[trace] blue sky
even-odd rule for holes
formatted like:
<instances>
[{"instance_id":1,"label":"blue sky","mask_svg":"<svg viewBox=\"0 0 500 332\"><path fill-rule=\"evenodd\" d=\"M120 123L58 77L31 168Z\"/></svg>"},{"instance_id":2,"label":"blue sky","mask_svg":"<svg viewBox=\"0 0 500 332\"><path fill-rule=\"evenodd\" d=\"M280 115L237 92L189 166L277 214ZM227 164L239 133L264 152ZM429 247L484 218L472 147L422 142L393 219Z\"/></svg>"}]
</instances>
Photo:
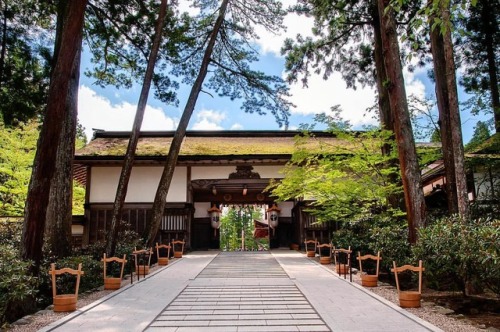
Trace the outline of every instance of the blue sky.
<instances>
[{"instance_id":1,"label":"blue sky","mask_svg":"<svg viewBox=\"0 0 500 332\"><path fill-rule=\"evenodd\" d=\"M290 86L291 100L297 107L291 110L292 114L289 129L296 129L301 123L311 123L315 114L329 111L332 106L339 104L343 110L342 116L351 122L355 129L361 129L363 125L372 125L377 124L375 120L365 114L365 109L375 103L375 91L370 88L347 89L343 80L336 72L326 82L322 77L313 75L309 80L309 85L306 89L299 83ZM93 81L82 74L80 82L79 103L79 121L86 129L87 138L92 137L92 128L108 130L131 130L140 90L140 82L128 90L118 90L111 87L103 89L93 85ZM280 130L272 115L262 116L255 114L247 114L239 109L239 102L232 102L228 99L201 93L189 125L189 130ZM262 55L257 68L269 74L284 75L284 60L280 55L280 48L285 37L294 37L297 33L308 34L313 23L302 17L300 18L301 24L296 24L298 18L291 16L284 19L288 30L279 36L271 35L263 31L260 34L261 38L256 41ZM174 130L184 107L190 87L184 87L179 92L179 107L168 106L155 99L151 92L143 123L142 130ZM433 97L435 88L428 79L426 73L428 69L422 68L412 73L405 72L405 82L408 95L413 94L419 97ZM462 112L463 134L465 143L469 140L473 132L473 128L480 118ZM90 67L89 54L84 52L82 60L82 71Z\"/></svg>"}]
</instances>

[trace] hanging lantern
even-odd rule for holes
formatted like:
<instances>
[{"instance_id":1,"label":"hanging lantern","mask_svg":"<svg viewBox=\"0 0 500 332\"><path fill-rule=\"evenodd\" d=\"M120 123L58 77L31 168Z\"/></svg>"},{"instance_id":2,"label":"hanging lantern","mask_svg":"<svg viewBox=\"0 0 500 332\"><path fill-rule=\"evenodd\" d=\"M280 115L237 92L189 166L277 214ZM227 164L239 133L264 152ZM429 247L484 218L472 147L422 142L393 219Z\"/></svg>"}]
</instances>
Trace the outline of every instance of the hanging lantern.
<instances>
[{"instance_id":1,"label":"hanging lantern","mask_svg":"<svg viewBox=\"0 0 500 332\"><path fill-rule=\"evenodd\" d=\"M214 236L216 236L216 232L220 227L220 215L221 211L214 203L213 205L207 212L210 214L211 226L214 230Z\"/></svg>"},{"instance_id":2,"label":"hanging lantern","mask_svg":"<svg viewBox=\"0 0 500 332\"><path fill-rule=\"evenodd\" d=\"M269 225L273 230L273 236L274 234L275 229L278 225L279 214L281 210L282 209L280 209L275 205L277 204L273 204L273 206L265 211L268 213L269 219Z\"/></svg>"}]
</instances>

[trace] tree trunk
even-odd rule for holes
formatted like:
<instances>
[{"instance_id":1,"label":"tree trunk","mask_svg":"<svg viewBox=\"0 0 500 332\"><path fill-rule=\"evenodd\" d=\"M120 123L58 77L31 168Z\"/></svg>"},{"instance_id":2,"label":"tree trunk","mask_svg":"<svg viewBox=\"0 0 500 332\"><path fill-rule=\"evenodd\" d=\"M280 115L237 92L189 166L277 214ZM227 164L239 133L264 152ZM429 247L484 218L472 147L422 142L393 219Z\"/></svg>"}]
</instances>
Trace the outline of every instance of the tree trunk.
<instances>
[{"instance_id":1,"label":"tree trunk","mask_svg":"<svg viewBox=\"0 0 500 332\"><path fill-rule=\"evenodd\" d=\"M166 164L163 171L153 204L152 219L146 234L146 241L148 247L152 246L160 225L166 203L166 199L176 165L181 146L183 140L200 91L201 91L202 85L207 73L210 60L216 40L224 19L229 0L223 0L219 9L219 15L216 21L205 51L199 72L192 88L181 118L171 143L168 154Z\"/></svg>"},{"instance_id":2,"label":"tree trunk","mask_svg":"<svg viewBox=\"0 0 500 332\"><path fill-rule=\"evenodd\" d=\"M430 35L431 43L431 49L433 61L435 85L435 90L439 114L439 121L443 158L446 180L446 192L448 211L451 214L458 213L457 186L456 185L455 168L452 144L452 131L450 115L450 107L448 97L449 93L446 81L446 62L444 50L444 44L443 37L438 26L434 29L431 29ZM435 17L431 15L430 20L431 27Z\"/></svg>"},{"instance_id":3,"label":"tree trunk","mask_svg":"<svg viewBox=\"0 0 500 332\"><path fill-rule=\"evenodd\" d=\"M0 88L3 82L4 73L5 61L7 42L6 44L7 38L7 4L5 4L5 7L1 9L3 12L2 33L2 38L0 56Z\"/></svg>"},{"instance_id":4,"label":"tree trunk","mask_svg":"<svg viewBox=\"0 0 500 332\"><path fill-rule=\"evenodd\" d=\"M71 236L72 214L73 192L73 160L75 149L76 130L78 109L77 110L81 48L77 53L74 68L74 72L71 79L66 116L62 134L60 137L56 160L56 170L51 183L49 202L47 209L46 226L45 234L47 243L52 255L59 258L65 257L71 255Z\"/></svg>"},{"instance_id":5,"label":"tree trunk","mask_svg":"<svg viewBox=\"0 0 500 332\"><path fill-rule=\"evenodd\" d=\"M135 157L135 153L140 135L140 131L144 115L156 62L162 38L162 32L165 22L167 7L167 0L162 0L160 6L159 14L155 29L155 35L153 41L146 71L136 112L132 130L124 160L114 202L111 226L111 230L108 237L106 252L109 257L114 256L118 238L121 222L121 217L124 203L126 196L129 181Z\"/></svg>"},{"instance_id":6,"label":"tree trunk","mask_svg":"<svg viewBox=\"0 0 500 332\"><path fill-rule=\"evenodd\" d=\"M67 102L67 108L62 131L59 141L59 146L57 151L55 175L52 179L46 216L45 241L52 256L59 258L65 257L71 255L71 234L72 212L73 184L73 159L75 148L75 144L77 120L78 89L79 85L80 69L81 47L77 51L72 73ZM58 11L58 27L54 51L54 58L56 62L59 55L59 48L61 45L61 29L64 23L65 13L68 7L69 1L60 1Z\"/></svg>"},{"instance_id":7,"label":"tree trunk","mask_svg":"<svg viewBox=\"0 0 500 332\"><path fill-rule=\"evenodd\" d=\"M378 98L379 112L381 127L386 130L394 131L394 121L391 110L388 91L384 86L384 83L387 79L387 74L384 65L381 30L380 27L380 19L378 11L377 2L379 0L373 0L372 12L374 35L374 55L376 71L376 79ZM386 155L390 153L390 145L385 152Z\"/></svg>"},{"instance_id":8,"label":"tree trunk","mask_svg":"<svg viewBox=\"0 0 500 332\"><path fill-rule=\"evenodd\" d=\"M372 18L372 22L374 37L374 55L376 71L376 81L377 87L380 122L381 126L384 130L388 130L394 133L394 119L392 114L388 91L384 84L387 80L387 74L384 64L382 40L380 25L380 20L377 3L378 0L373 0L371 8ZM404 209L404 198L402 194L392 194L387 197L387 201L390 206L395 209ZM385 157L391 155L392 151L392 145L388 143L382 146L382 153ZM389 178L393 183L400 183L401 181L396 174L391 174ZM388 162L389 166L399 167L398 159L392 159Z\"/></svg>"},{"instance_id":9,"label":"tree trunk","mask_svg":"<svg viewBox=\"0 0 500 332\"><path fill-rule=\"evenodd\" d=\"M393 113L395 133L399 157L408 223L409 239L410 243L416 243L417 235L416 229L425 226L425 204L421 182L421 178L416 151L408 107L401 64L399 46L396 31L396 25L394 15L390 8L386 14L385 10L391 0L378 0L378 5L379 11L384 63L388 80L386 84L388 91L391 108Z\"/></svg>"},{"instance_id":10,"label":"tree trunk","mask_svg":"<svg viewBox=\"0 0 500 332\"><path fill-rule=\"evenodd\" d=\"M63 129L65 115L71 78L77 53L82 41L82 31L86 4L87 0L75 0L70 2L62 34L60 52L52 74L45 116L37 146L26 202L22 239L22 259L33 260L35 264L32 273L37 274L39 270L39 265L42 258L42 250L47 208L52 178L56 170L56 162L58 147Z\"/></svg>"},{"instance_id":11,"label":"tree trunk","mask_svg":"<svg viewBox=\"0 0 500 332\"><path fill-rule=\"evenodd\" d=\"M499 24L493 20L495 20L495 15L492 11L491 0L483 0L480 5L483 7L481 13L485 24L482 26L486 26L486 30L484 34L487 53L490 91L492 102L492 107L494 115L495 127L496 133L500 133L500 97L498 79L498 69L496 61L496 57L497 55L495 51L496 45L493 36L497 33L495 30L495 26Z\"/></svg>"},{"instance_id":12,"label":"tree trunk","mask_svg":"<svg viewBox=\"0 0 500 332\"><path fill-rule=\"evenodd\" d=\"M455 65L453 43L450 28L444 32L443 40L444 44L444 53L446 64L446 80L450 110L450 123L452 144L455 172L455 176L457 191L458 213L463 217L468 215L469 205L464 156L464 150L461 125L457 87L456 80L456 69ZM448 27L451 27L450 12L449 10L450 2L442 0L440 4L441 16L443 23Z\"/></svg>"}]
</instances>

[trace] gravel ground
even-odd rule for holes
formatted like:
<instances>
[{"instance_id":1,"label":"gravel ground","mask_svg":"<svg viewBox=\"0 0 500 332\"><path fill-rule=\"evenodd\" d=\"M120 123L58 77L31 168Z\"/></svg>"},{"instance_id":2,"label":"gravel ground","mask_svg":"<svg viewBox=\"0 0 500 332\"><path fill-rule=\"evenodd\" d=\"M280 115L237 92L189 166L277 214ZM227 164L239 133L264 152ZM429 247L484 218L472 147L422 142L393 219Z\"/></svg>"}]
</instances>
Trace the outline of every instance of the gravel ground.
<instances>
[{"instance_id":1,"label":"gravel ground","mask_svg":"<svg viewBox=\"0 0 500 332\"><path fill-rule=\"evenodd\" d=\"M421 308L410 308L406 309L411 313L418 317L429 322L447 332L474 332L479 331L500 332L500 330L491 327L489 328L480 324L475 324L461 315L455 315L447 309L430 302L423 300ZM54 313L50 308L40 311L32 315L23 318L10 326L6 331L25 332L33 332L67 315L69 313ZM379 287L369 288L365 288L399 306L399 302L396 288L388 284L379 282ZM79 295L77 307L81 308L111 293L113 291L105 290L99 290ZM359 275L353 273L353 282L361 284ZM130 278L123 281L122 285L130 283ZM151 268L151 272L158 269L158 265ZM325 265L333 270L334 270L334 265Z\"/></svg>"}]
</instances>

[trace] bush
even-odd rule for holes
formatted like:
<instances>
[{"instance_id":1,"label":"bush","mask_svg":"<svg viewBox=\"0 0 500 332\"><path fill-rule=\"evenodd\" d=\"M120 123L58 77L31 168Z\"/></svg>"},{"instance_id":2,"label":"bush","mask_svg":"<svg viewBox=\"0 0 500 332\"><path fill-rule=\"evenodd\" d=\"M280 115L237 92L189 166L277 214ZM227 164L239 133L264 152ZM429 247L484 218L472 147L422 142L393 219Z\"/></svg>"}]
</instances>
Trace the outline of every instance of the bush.
<instances>
[{"instance_id":1,"label":"bush","mask_svg":"<svg viewBox=\"0 0 500 332\"><path fill-rule=\"evenodd\" d=\"M408 237L407 226L403 222L387 216L381 215L372 215L371 218L348 223L343 223L341 228L332 234L332 242L336 247L347 248L350 246L353 253L352 261L357 267L356 258L358 250L363 255L368 253L375 254L380 250L382 259L380 265L381 270L388 272L392 266L392 262L396 261L398 265L402 262L408 262L411 256L410 246L408 242Z\"/></svg>"},{"instance_id":2,"label":"bush","mask_svg":"<svg viewBox=\"0 0 500 332\"><path fill-rule=\"evenodd\" d=\"M131 260L130 256L136 247L140 248L142 244L142 240L139 234L132 230L131 229L130 224L123 222L118 237L117 245L115 251L115 256L121 258L122 258L125 253L127 260ZM106 241L98 241L88 247L87 252L96 260L100 261L103 257L103 255L106 251ZM129 261L125 266L124 274L130 274L131 265ZM103 238L107 238L106 236Z\"/></svg>"},{"instance_id":3,"label":"bush","mask_svg":"<svg viewBox=\"0 0 500 332\"><path fill-rule=\"evenodd\" d=\"M409 263L409 260L411 256L411 252L410 245L408 241L408 230L407 226L400 223L393 223L392 225L377 227L375 227L371 230L369 246L372 252L380 251L382 259L380 262L380 267L382 271L390 272L390 270L393 266L393 261L395 261L398 266Z\"/></svg>"},{"instance_id":4,"label":"bush","mask_svg":"<svg viewBox=\"0 0 500 332\"><path fill-rule=\"evenodd\" d=\"M34 297L36 293L37 279L27 274L31 264L32 263L20 260L19 245L22 223L7 221L0 221L0 317L0 327L7 321L15 319L20 315L18 311L29 310L33 310L33 308L24 308L23 301L30 297Z\"/></svg>"},{"instance_id":5,"label":"bush","mask_svg":"<svg viewBox=\"0 0 500 332\"><path fill-rule=\"evenodd\" d=\"M413 248L413 254L416 259L422 259L424 263L426 278L429 286L441 290L460 290L465 294L473 290L489 289L497 294L500 294L500 249L498 245L500 241L500 222L496 220L477 219L473 220L465 220L454 216L438 220L433 224L419 231L419 240Z\"/></svg>"},{"instance_id":6,"label":"bush","mask_svg":"<svg viewBox=\"0 0 500 332\"><path fill-rule=\"evenodd\" d=\"M418 242L413 246L412 250L414 257L418 260L422 259L425 269L425 273L427 286L437 290L463 290L465 286L464 280L461 275L462 253L462 245L460 239L463 235L462 224L446 218L438 220L435 224L419 230Z\"/></svg>"}]
</instances>

